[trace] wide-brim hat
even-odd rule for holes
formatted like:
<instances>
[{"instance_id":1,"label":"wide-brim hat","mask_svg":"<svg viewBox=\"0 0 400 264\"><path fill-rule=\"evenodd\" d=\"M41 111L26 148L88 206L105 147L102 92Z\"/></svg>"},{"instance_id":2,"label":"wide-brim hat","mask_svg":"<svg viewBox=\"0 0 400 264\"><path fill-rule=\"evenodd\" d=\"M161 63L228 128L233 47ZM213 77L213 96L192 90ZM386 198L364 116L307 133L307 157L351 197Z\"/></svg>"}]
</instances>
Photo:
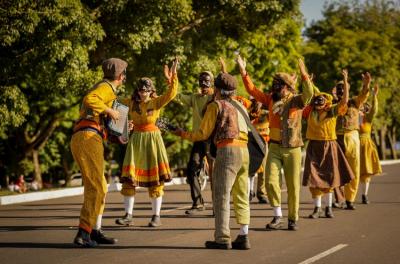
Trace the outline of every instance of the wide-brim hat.
<instances>
[{"instance_id":1,"label":"wide-brim hat","mask_svg":"<svg viewBox=\"0 0 400 264\"><path fill-rule=\"evenodd\" d=\"M297 81L296 77L284 72L279 72L275 74L273 78L281 80L293 90L296 91L296 81Z\"/></svg>"}]
</instances>

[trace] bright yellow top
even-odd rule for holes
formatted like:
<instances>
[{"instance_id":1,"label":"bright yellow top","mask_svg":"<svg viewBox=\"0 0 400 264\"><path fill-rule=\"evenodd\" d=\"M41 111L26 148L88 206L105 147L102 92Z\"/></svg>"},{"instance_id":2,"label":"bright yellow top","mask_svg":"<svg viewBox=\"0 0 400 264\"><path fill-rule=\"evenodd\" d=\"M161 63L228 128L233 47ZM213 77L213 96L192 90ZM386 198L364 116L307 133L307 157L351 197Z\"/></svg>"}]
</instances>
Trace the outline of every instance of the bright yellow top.
<instances>
[{"instance_id":1,"label":"bright yellow top","mask_svg":"<svg viewBox=\"0 0 400 264\"><path fill-rule=\"evenodd\" d=\"M303 114L307 114L307 127L306 138L310 140L336 140L337 136L336 135L336 122L339 110L339 105L333 105L329 110L325 110L319 111L314 109L310 106L307 106ZM344 108L346 106L341 106L340 108Z\"/></svg>"},{"instance_id":2,"label":"bright yellow top","mask_svg":"<svg viewBox=\"0 0 400 264\"><path fill-rule=\"evenodd\" d=\"M168 104L177 95L178 87L178 79L176 75L175 75L166 93L156 98L152 98L145 102L141 102L139 106L141 113L135 111L134 103L130 100L127 102L122 102L129 104L129 111L130 119L132 119L134 125L140 125L155 124L158 117L159 117L161 108Z\"/></svg>"},{"instance_id":3,"label":"bright yellow top","mask_svg":"<svg viewBox=\"0 0 400 264\"><path fill-rule=\"evenodd\" d=\"M104 80L95 85L90 92L84 97L81 109L80 110L80 118L90 119L100 123L100 119L99 116L108 108L112 107L112 103L116 98L115 92L114 94L115 89L112 84Z\"/></svg>"},{"instance_id":4,"label":"bright yellow top","mask_svg":"<svg viewBox=\"0 0 400 264\"><path fill-rule=\"evenodd\" d=\"M203 118L199 129L195 131L191 132L184 132L181 138L187 139L191 141L203 141L208 139L211 135L214 129L218 114L219 109L217 103L214 102L209 104ZM240 113L238 111L239 133L240 131L238 140L241 141L247 142L248 138L247 133L248 130L246 122Z\"/></svg>"}]
</instances>

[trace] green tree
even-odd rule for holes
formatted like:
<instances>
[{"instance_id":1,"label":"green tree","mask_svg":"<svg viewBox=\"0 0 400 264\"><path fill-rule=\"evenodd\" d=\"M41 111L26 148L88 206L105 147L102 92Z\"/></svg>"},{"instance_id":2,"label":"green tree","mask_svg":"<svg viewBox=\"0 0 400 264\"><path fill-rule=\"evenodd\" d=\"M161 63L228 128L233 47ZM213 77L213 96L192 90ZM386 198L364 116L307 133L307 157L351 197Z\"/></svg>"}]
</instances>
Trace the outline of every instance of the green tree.
<instances>
[{"instance_id":1,"label":"green tree","mask_svg":"<svg viewBox=\"0 0 400 264\"><path fill-rule=\"evenodd\" d=\"M22 170L26 173L33 171L39 180L41 172L53 173L56 168L64 168L65 173L71 170L67 154L72 123L78 116L78 105L85 91L101 77L99 66L104 58L119 57L128 61L128 78L125 95L130 95L135 85L135 80L143 76L153 77L160 94L165 89L162 65L172 60L175 55L181 58L179 73L181 91L192 92L197 88L197 75L204 70L219 71L218 56L226 58L231 73L239 73L233 64L234 52L239 51L247 58L251 65L249 70L257 83L268 84L275 71L295 71L295 57L299 55L298 48L300 41L301 18L299 11L299 0L271 1L233 0L201 1L175 0L170 1L142 0L94 1L90 0L63 0L23 1L2 1L0 5L0 57L5 66L0 70L2 77L0 81L2 106L0 115L8 118L9 122L0 124L0 155L3 162L0 167L8 173ZM181 163L187 153L189 143L184 143L172 135L164 135L172 163ZM190 118L190 111L184 111L174 102L165 109L164 114L183 126L187 126ZM110 153L117 153L116 146L108 146Z\"/></svg>"},{"instance_id":2,"label":"green tree","mask_svg":"<svg viewBox=\"0 0 400 264\"><path fill-rule=\"evenodd\" d=\"M0 71L0 97L2 101L6 100L6 104L1 106L0 115L7 117L0 125L1 139L0 144L2 165L6 167L6 173L29 173L33 170L36 180L41 183L41 172L61 160L59 154L44 148L48 140L72 108L78 103L80 97L88 86L100 77L97 68L90 68L89 52L96 47L96 42L101 40L104 35L104 31L89 10L78 1L1 1L0 8L0 54L3 65ZM42 160L53 161L44 168L40 166L39 152Z\"/></svg>"},{"instance_id":3,"label":"green tree","mask_svg":"<svg viewBox=\"0 0 400 264\"><path fill-rule=\"evenodd\" d=\"M400 88L399 84L400 68L400 4L390 1L378 0L362 1L354 0L352 1L335 1L325 6L323 19L312 24L305 32L306 42L304 49L304 55L311 72L315 73L317 85L328 92L340 77L340 70L345 67L349 70L351 86L350 93L356 94L361 86L361 73L368 71L373 75L374 81L380 83L381 93L379 94L380 108L378 116L374 123L379 131L379 142L381 153L385 159L386 137L391 147L393 159L397 157L394 147L396 140L396 129L399 124L400 117L397 105L400 101Z\"/></svg>"}]
</instances>

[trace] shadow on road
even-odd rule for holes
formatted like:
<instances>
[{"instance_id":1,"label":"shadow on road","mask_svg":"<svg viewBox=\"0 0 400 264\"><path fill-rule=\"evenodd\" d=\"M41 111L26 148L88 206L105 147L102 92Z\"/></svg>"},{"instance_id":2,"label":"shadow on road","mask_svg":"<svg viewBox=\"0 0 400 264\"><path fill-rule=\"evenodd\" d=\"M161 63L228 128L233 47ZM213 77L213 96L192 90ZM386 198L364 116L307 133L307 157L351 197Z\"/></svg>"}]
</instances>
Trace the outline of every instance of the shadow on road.
<instances>
[{"instance_id":1,"label":"shadow on road","mask_svg":"<svg viewBox=\"0 0 400 264\"><path fill-rule=\"evenodd\" d=\"M81 249L81 248L71 243L30 243L24 242L6 243L0 242L0 248L44 248L65 249L69 249L74 248ZM175 249L179 250L180 249L190 250L207 249L203 247L174 246L152 246L100 246L92 249L102 249L100 250L109 249L136 249L134 248L141 249L153 249L168 250Z\"/></svg>"}]
</instances>

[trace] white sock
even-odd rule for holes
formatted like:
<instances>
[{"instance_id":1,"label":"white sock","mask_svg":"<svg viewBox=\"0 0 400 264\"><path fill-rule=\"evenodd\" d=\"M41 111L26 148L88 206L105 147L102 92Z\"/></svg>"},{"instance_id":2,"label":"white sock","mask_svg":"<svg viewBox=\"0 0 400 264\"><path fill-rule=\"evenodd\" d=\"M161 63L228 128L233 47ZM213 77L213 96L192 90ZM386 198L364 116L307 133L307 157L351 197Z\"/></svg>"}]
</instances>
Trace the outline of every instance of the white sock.
<instances>
[{"instance_id":1,"label":"white sock","mask_svg":"<svg viewBox=\"0 0 400 264\"><path fill-rule=\"evenodd\" d=\"M279 206L275 207L274 208L273 206L274 216L278 216L282 217L282 214L281 207Z\"/></svg>"},{"instance_id":2,"label":"white sock","mask_svg":"<svg viewBox=\"0 0 400 264\"><path fill-rule=\"evenodd\" d=\"M332 207L333 199L333 192L329 192L327 195L327 201L328 199L327 204L328 207Z\"/></svg>"},{"instance_id":3,"label":"white sock","mask_svg":"<svg viewBox=\"0 0 400 264\"><path fill-rule=\"evenodd\" d=\"M253 177L249 177L248 184L249 193L252 192L254 192L254 186L255 176L251 176Z\"/></svg>"},{"instance_id":4,"label":"white sock","mask_svg":"<svg viewBox=\"0 0 400 264\"><path fill-rule=\"evenodd\" d=\"M321 207L322 201L321 196L318 196L314 198L314 203L315 207Z\"/></svg>"},{"instance_id":5,"label":"white sock","mask_svg":"<svg viewBox=\"0 0 400 264\"><path fill-rule=\"evenodd\" d=\"M102 221L102 215L98 215L95 227L92 229L99 230L101 229Z\"/></svg>"},{"instance_id":6,"label":"white sock","mask_svg":"<svg viewBox=\"0 0 400 264\"><path fill-rule=\"evenodd\" d=\"M248 229L249 225L240 225L240 228L239 235L247 235L248 233Z\"/></svg>"},{"instance_id":7,"label":"white sock","mask_svg":"<svg viewBox=\"0 0 400 264\"><path fill-rule=\"evenodd\" d=\"M367 195L368 195L368 193L370 182L365 182L364 185L364 194Z\"/></svg>"},{"instance_id":8,"label":"white sock","mask_svg":"<svg viewBox=\"0 0 400 264\"><path fill-rule=\"evenodd\" d=\"M161 197L153 198L152 199L152 207L153 215L160 216L161 207L162 203L162 195Z\"/></svg>"},{"instance_id":9,"label":"white sock","mask_svg":"<svg viewBox=\"0 0 400 264\"><path fill-rule=\"evenodd\" d=\"M133 214L134 200L134 196L124 196L124 202L125 212L131 215Z\"/></svg>"}]
</instances>

